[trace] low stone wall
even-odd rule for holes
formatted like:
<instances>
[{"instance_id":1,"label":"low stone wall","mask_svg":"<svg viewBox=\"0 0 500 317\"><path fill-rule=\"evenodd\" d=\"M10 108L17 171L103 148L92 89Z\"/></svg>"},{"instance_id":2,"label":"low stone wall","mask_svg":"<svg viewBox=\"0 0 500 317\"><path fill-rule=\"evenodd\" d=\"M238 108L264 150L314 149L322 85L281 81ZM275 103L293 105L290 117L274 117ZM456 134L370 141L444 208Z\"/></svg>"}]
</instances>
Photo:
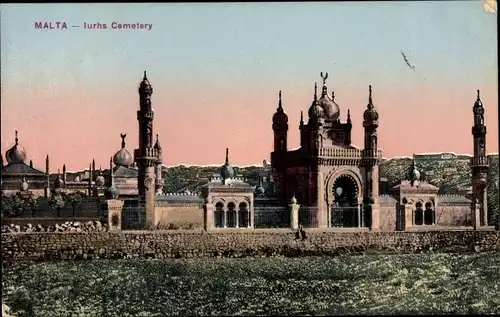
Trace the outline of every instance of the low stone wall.
<instances>
[{"instance_id":1,"label":"low stone wall","mask_svg":"<svg viewBox=\"0 0 500 317\"><path fill-rule=\"evenodd\" d=\"M14 233L2 234L1 252L4 261L115 258L155 258L208 257L220 256L231 257L258 256L274 256L335 255L347 253L358 253L370 250L382 250L395 253L412 253L430 250L440 252L474 252L500 250L500 231L464 231L359 233L312 230L305 232L305 239L296 237L297 233L286 229L277 230L255 229L241 230L232 232L176 231L104 232L98 233L90 232L74 233L70 232L58 233Z\"/></svg>"}]
</instances>

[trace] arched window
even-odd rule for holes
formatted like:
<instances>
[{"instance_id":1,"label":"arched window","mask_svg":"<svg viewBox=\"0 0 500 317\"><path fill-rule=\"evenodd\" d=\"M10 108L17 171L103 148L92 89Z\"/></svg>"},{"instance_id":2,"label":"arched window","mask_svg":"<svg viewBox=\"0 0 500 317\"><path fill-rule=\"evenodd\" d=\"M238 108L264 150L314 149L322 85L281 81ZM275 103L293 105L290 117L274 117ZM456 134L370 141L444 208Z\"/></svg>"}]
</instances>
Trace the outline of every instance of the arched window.
<instances>
[{"instance_id":1,"label":"arched window","mask_svg":"<svg viewBox=\"0 0 500 317\"><path fill-rule=\"evenodd\" d=\"M214 224L216 228L222 228L224 225L224 212L223 210L224 206L222 202L218 202L215 206L214 219Z\"/></svg>"},{"instance_id":2,"label":"arched window","mask_svg":"<svg viewBox=\"0 0 500 317\"><path fill-rule=\"evenodd\" d=\"M229 202L227 206L227 227L235 227L236 225L236 214L235 205L233 202Z\"/></svg>"},{"instance_id":3,"label":"arched window","mask_svg":"<svg viewBox=\"0 0 500 317\"><path fill-rule=\"evenodd\" d=\"M415 225L423 225L424 216L423 211L423 207L421 202L417 202L415 206L416 207L415 212Z\"/></svg>"},{"instance_id":4,"label":"arched window","mask_svg":"<svg viewBox=\"0 0 500 317\"><path fill-rule=\"evenodd\" d=\"M249 223L249 211L246 203L243 202L239 204L238 224L240 228L244 228L248 227Z\"/></svg>"},{"instance_id":5,"label":"arched window","mask_svg":"<svg viewBox=\"0 0 500 317\"><path fill-rule=\"evenodd\" d=\"M425 225L433 225L434 223L434 211L432 207L432 203L428 202L425 205L424 217L424 221Z\"/></svg>"}]
</instances>

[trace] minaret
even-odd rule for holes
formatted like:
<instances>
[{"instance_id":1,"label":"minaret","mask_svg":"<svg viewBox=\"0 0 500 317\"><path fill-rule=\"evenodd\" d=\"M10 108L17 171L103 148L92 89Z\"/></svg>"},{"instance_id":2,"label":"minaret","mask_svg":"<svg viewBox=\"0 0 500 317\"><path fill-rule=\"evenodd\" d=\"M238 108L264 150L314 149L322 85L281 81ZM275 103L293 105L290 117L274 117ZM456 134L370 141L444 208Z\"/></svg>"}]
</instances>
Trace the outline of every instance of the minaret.
<instances>
[{"instance_id":1,"label":"minaret","mask_svg":"<svg viewBox=\"0 0 500 317\"><path fill-rule=\"evenodd\" d=\"M372 95L372 89L370 84L369 89L369 99L368 104L363 116L364 138L364 146L362 164L364 172L364 197L363 202L364 208L362 225L370 227L372 231L379 231L379 213L380 209L379 200L379 170L378 165L379 161L378 154L378 137L377 132L379 116L373 104Z\"/></svg>"},{"instance_id":2,"label":"minaret","mask_svg":"<svg viewBox=\"0 0 500 317\"><path fill-rule=\"evenodd\" d=\"M88 195L89 197L92 196L92 181L93 177L92 168L92 164L89 164L89 170L88 187Z\"/></svg>"},{"instance_id":3,"label":"minaret","mask_svg":"<svg viewBox=\"0 0 500 317\"><path fill-rule=\"evenodd\" d=\"M137 113L137 117L139 124L139 148L134 151L135 160L138 166L138 195L139 203L145 206L146 220L145 226L150 227L155 226L157 222L155 218L154 206L155 186L155 167L158 163L159 158L159 154L158 150L153 148L153 124L154 114L151 103L151 98L153 91L152 87L149 82L146 75L146 71L144 71L144 76L138 90L139 96L140 109Z\"/></svg>"},{"instance_id":4,"label":"minaret","mask_svg":"<svg viewBox=\"0 0 500 317\"><path fill-rule=\"evenodd\" d=\"M50 182L49 165L49 156L47 153L46 158L45 166L46 182L47 182L45 187L44 194L45 198L49 198L50 194Z\"/></svg>"},{"instance_id":5,"label":"minaret","mask_svg":"<svg viewBox=\"0 0 500 317\"><path fill-rule=\"evenodd\" d=\"M110 170L110 176L109 185L110 183L109 187L114 187L114 178L113 163L113 159L111 156L110 158L109 166Z\"/></svg>"},{"instance_id":6,"label":"minaret","mask_svg":"<svg viewBox=\"0 0 500 317\"><path fill-rule=\"evenodd\" d=\"M477 89L477 99L473 107L474 120L474 124L472 128L474 155L471 160L472 176L472 211L473 215L472 219L474 227L477 228L488 225L487 187L488 161L486 154L486 135L487 131L484 120L484 108L480 98L480 91Z\"/></svg>"},{"instance_id":7,"label":"minaret","mask_svg":"<svg viewBox=\"0 0 500 317\"><path fill-rule=\"evenodd\" d=\"M284 161L287 150L288 117L284 111L282 104L281 89L279 92L279 100L277 109L272 118L272 127L274 135L274 149L271 155L271 163L273 178L277 187L277 188L273 191L279 195L284 195L286 191L282 191L285 185L286 179L285 171L286 165Z\"/></svg>"}]
</instances>

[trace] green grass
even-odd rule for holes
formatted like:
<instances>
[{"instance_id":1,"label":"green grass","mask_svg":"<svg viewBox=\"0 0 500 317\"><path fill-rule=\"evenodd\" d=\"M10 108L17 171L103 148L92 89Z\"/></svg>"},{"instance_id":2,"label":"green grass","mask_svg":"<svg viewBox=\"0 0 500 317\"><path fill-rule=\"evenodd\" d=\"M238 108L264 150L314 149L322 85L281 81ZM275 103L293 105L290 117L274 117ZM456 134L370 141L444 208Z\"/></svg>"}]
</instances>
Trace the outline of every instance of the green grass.
<instances>
[{"instance_id":1,"label":"green grass","mask_svg":"<svg viewBox=\"0 0 500 317\"><path fill-rule=\"evenodd\" d=\"M361 256L286 258L206 259L159 260L109 260L3 265L3 301L21 316L121 316L230 315L312 315L351 314L500 313L500 253L465 254L428 254L414 255L383 255L377 254Z\"/></svg>"}]
</instances>

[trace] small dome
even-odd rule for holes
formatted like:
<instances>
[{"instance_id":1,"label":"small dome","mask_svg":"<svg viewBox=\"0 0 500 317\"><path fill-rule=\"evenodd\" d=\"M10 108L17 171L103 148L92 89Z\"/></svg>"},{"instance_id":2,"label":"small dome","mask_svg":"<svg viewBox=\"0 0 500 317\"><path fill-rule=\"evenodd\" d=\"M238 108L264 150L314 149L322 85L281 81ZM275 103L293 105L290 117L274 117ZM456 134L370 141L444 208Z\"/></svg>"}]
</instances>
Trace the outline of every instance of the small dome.
<instances>
[{"instance_id":1,"label":"small dome","mask_svg":"<svg viewBox=\"0 0 500 317\"><path fill-rule=\"evenodd\" d=\"M144 76L142 82L140 83L139 90L140 93L144 93L150 95L153 93L153 90L151 85L146 75L146 71L144 71Z\"/></svg>"},{"instance_id":2,"label":"small dome","mask_svg":"<svg viewBox=\"0 0 500 317\"><path fill-rule=\"evenodd\" d=\"M272 126L274 131L282 130L287 129L288 121L288 117L284 111L283 107L282 106L281 91L279 91L279 102L278 107L275 113L272 118L273 124Z\"/></svg>"},{"instance_id":3,"label":"small dome","mask_svg":"<svg viewBox=\"0 0 500 317\"><path fill-rule=\"evenodd\" d=\"M379 116L377 112L374 107L372 100L372 93L371 84L369 87L369 102L367 106L367 108L364 113L363 116L365 122L377 122L379 117Z\"/></svg>"},{"instance_id":4,"label":"small dome","mask_svg":"<svg viewBox=\"0 0 500 317\"><path fill-rule=\"evenodd\" d=\"M295 196L294 195L291 199L291 204L297 204L297 200Z\"/></svg>"},{"instance_id":5,"label":"small dome","mask_svg":"<svg viewBox=\"0 0 500 317\"><path fill-rule=\"evenodd\" d=\"M105 184L105 180L104 176L100 175L98 177L97 175L95 182L96 186L100 187L104 185Z\"/></svg>"},{"instance_id":6,"label":"small dome","mask_svg":"<svg viewBox=\"0 0 500 317\"><path fill-rule=\"evenodd\" d=\"M256 188L256 192L258 195L262 195L261 196L265 194L265 188L261 185L260 185Z\"/></svg>"},{"instance_id":7,"label":"small dome","mask_svg":"<svg viewBox=\"0 0 500 317\"><path fill-rule=\"evenodd\" d=\"M315 120L319 119L323 119L325 117L325 113L324 110L319 104L317 100L314 100L308 112L309 118Z\"/></svg>"},{"instance_id":8,"label":"small dome","mask_svg":"<svg viewBox=\"0 0 500 317\"><path fill-rule=\"evenodd\" d=\"M121 148L113 157L113 161L116 166L123 166L127 167L131 166L134 162L134 158L133 157L130 153L125 147L125 140L126 134L120 134L120 135L122 139Z\"/></svg>"},{"instance_id":9,"label":"small dome","mask_svg":"<svg viewBox=\"0 0 500 317\"><path fill-rule=\"evenodd\" d=\"M319 106L323 108L324 112L325 118L329 120L335 121L339 118L340 114L340 110L339 105L335 103L334 98L332 92L332 97L328 96L327 89L326 85L323 85L323 89L321 98L318 101Z\"/></svg>"},{"instance_id":10,"label":"small dome","mask_svg":"<svg viewBox=\"0 0 500 317\"><path fill-rule=\"evenodd\" d=\"M19 146L17 134L18 135L17 129L15 132L15 144L13 147L6 151L5 155L7 162L11 164L22 163L26 160L26 151L20 146Z\"/></svg>"},{"instance_id":11,"label":"small dome","mask_svg":"<svg viewBox=\"0 0 500 317\"><path fill-rule=\"evenodd\" d=\"M106 195L108 199L117 199L119 196L119 192L118 188L117 188L113 185L106 189Z\"/></svg>"},{"instance_id":12,"label":"small dome","mask_svg":"<svg viewBox=\"0 0 500 317\"><path fill-rule=\"evenodd\" d=\"M27 191L29 187L29 185L25 178L23 176L23 179L21 185L21 191Z\"/></svg>"}]
</instances>

